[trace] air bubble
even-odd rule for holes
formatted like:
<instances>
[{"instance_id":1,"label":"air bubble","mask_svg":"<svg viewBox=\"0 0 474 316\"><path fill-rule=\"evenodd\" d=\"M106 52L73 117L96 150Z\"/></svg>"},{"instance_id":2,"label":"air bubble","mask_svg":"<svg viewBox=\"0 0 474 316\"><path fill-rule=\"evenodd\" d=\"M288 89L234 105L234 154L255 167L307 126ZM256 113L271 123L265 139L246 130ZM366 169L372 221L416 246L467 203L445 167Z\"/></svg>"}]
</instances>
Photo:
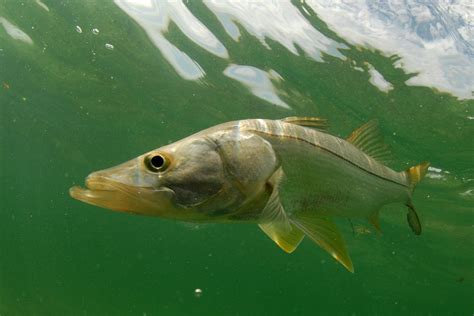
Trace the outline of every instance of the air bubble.
<instances>
[{"instance_id":1,"label":"air bubble","mask_svg":"<svg viewBox=\"0 0 474 316\"><path fill-rule=\"evenodd\" d=\"M196 297L198 298L202 296L202 290L200 288L196 288L194 291L195 298Z\"/></svg>"},{"instance_id":2,"label":"air bubble","mask_svg":"<svg viewBox=\"0 0 474 316\"><path fill-rule=\"evenodd\" d=\"M93 27L92 32L94 35L98 35L99 33L99 29L95 28L94 29Z\"/></svg>"}]
</instances>

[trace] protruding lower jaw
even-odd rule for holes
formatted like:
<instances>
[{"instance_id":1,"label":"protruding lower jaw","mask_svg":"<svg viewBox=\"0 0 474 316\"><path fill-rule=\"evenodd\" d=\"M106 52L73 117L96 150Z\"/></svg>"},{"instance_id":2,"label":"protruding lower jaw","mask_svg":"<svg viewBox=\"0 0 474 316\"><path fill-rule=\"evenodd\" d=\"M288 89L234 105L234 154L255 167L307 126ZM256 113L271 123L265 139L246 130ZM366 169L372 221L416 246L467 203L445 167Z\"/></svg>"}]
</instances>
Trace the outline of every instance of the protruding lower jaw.
<instances>
[{"instance_id":1,"label":"protruding lower jaw","mask_svg":"<svg viewBox=\"0 0 474 316\"><path fill-rule=\"evenodd\" d=\"M78 186L71 187L69 191L72 197L83 202L111 210L132 213L141 215L152 216L169 217L173 218L178 214L172 202L175 193L172 190L165 188L158 189L132 186L111 180L107 178L93 175L86 178L86 188L82 188Z\"/></svg>"},{"instance_id":2,"label":"protruding lower jaw","mask_svg":"<svg viewBox=\"0 0 474 316\"><path fill-rule=\"evenodd\" d=\"M130 211L130 201L134 198L124 192L124 190L120 189L121 184L113 182L101 177L88 177L86 180L86 188L82 188L78 186L74 186L70 188L69 192L72 197L83 202L97 206L118 211Z\"/></svg>"}]
</instances>

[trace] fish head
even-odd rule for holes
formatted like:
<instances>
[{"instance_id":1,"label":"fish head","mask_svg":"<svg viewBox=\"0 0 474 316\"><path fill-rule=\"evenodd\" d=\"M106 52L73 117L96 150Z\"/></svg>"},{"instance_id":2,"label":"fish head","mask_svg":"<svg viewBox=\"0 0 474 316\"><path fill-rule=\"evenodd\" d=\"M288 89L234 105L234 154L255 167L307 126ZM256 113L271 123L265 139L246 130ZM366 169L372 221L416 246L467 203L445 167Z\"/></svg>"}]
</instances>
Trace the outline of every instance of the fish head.
<instances>
[{"instance_id":1,"label":"fish head","mask_svg":"<svg viewBox=\"0 0 474 316\"><path fill-rule=\"evenodd\" d=\"M272 149L257 136L233 132L221 132L212 135L202 134L193 135L175 143L153 150L112 168L91 173L85 180L86 188L75 186L70 189L70 195L74 198L93 205L117 211L194 222L213 222L221 220L231 213L245 205L257 204L264 207L255 200L268 198L265 182L275 168L275 156Z\"/></svg>"},{"instance_id":2,"label":"fish head","mask_svg":"<svg viewBox=\"0 0 474 316\"><path fill-rule=\"evenodd\" d=\"M218 214L224 214L237 208L248 199L248 193L254 194L255 190L250 187L241 189L242 183L238 183L239 174L235 174L235 163L252 165L250 159L244 162L239 160L238 155L232 154L232 144L225 142L226 151L222 153L222 147L217 140L222 137L213 138L204 135L200 136L189 137L175 143L153 150L127 162L111 168L91 173L85 180L86 188L75 186L70 189L70 195L74 198L93 205L117 211L188 221L211 221ZM233 161L228 161L230 155Z\"/></svg>"}]
</instances>

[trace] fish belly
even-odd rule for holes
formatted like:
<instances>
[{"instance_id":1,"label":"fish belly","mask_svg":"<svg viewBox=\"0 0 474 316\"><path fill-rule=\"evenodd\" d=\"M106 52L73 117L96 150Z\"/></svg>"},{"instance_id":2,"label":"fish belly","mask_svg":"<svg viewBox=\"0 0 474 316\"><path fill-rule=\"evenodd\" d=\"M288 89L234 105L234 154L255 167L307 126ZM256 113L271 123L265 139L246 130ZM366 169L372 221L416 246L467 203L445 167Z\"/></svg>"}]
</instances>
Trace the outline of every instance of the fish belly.
<instances>
[{"instance_id":1,"label":"fish belly","mask_svg":"<svg viewBox=\"0 0 474 316\"><path fill-rule=\"evenodd\" d=\"M357 217L367 217L386 204L406 201L408 197L408 191L407 187L383 178L351 163L324 149L301 141L280 139L278 141L273 140L274 149L278 154L282 164L285 176L280 188L280 197L283 205L288 213L310 210L328 216Z\"/></svg>"}]
</instances>

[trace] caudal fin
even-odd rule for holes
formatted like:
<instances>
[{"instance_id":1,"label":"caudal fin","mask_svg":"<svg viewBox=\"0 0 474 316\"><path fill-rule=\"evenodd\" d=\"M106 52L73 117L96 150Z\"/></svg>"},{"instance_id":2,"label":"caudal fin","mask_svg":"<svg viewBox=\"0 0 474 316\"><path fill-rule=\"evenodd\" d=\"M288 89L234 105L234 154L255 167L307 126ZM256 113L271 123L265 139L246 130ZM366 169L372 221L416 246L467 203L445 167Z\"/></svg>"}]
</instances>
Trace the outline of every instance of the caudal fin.
<instances>
[{"instance_id":1,"label":"caudal fin","mask_svg":"<svg viewBox=\"0 0 474 316\"><path fill-rule=\"evenodd\" d=\"M411 200L411 196L416 186L422 179L425 175L427 171L430 164L429 162L424 162L420 164L409 168L405 172L407 176L409 184L410 190L410 197L406 204L408 208L407 219L408 223L412 230L416 235L421 235L421 224L419 218L413 205Z\"/></svg>"},{"instance_id":2,"label":"caudal fin","mask_svg":"<svg viewBox=\"0 0 474 316\"><path fill-rule=\"evenodd\" d=\"M405 172L407 175L411 191L412 193L415 187L421 180L425 175L427 171L430 164L429 162L423 162L418 165L408 168Z\"/></svg>"}]
</instances>

